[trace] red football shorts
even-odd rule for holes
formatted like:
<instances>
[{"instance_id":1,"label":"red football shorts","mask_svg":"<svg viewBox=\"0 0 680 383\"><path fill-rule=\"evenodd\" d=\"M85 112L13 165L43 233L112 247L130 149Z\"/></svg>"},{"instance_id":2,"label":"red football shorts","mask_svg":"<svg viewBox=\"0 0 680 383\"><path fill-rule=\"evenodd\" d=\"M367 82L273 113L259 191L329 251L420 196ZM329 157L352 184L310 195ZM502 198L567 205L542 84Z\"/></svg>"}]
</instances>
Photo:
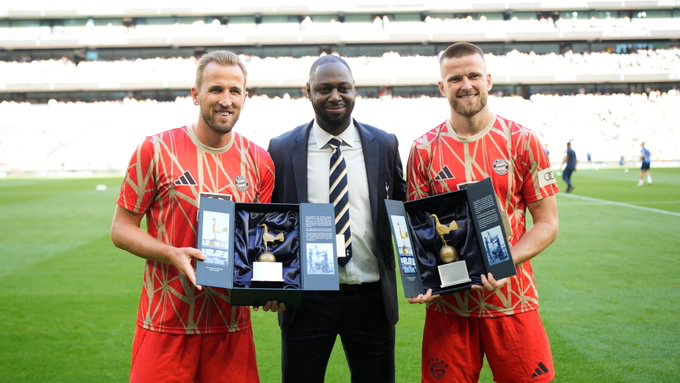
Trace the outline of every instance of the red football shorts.
<instances>
[{"instance_id":1,"label":"red football shorts","mask_svg":"<svg viewBox=\"0 0 680 383\"><path fill-rule=\"evenodd\" d=\"M423 337L422 356L422 382L478 382L485 354L493 374L494 381L499 383L550 382L555 376L550 346L538 310L515 315L496 318L468 318L427 310Z\"/></svg>"},{"instance_id":2,"label":"red football shorts","mask_svg":"<svg viewBox=\"0 0 680 383\"><path fill-rule=\"evenodd\" d=\"M239 332L199 335L183 335L160 333L147 330L137 326L133 344L132 360L130 376L130 382L193 382L197 383L206 382L245 383L260 382L257 370L255 349L251 328Z\"/></svg>"}]
</instances>

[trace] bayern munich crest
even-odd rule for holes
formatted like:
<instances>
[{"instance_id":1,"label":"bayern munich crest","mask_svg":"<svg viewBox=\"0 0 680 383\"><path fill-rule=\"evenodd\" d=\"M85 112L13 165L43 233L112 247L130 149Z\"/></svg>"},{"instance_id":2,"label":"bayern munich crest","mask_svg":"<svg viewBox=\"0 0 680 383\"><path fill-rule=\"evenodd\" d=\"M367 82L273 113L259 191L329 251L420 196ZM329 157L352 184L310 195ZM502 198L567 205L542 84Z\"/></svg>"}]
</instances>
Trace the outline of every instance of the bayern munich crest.
<instances>
[{"instance_id":1,"label":"bayern munich crest","mask_svg":"<svg viewBox=\"0 0 680 383\"><path fill-rule=\"evenodd\" d=\"M509 164L507 160L503 159L498 159L494 161L493 165L493 169L494 171L497 175L502 176L506 175L509 171Z\"/></svg>"},{"instance_id":2,"label":"bayern munich crest","mask_svg":"<svg viewBox=\"0 0 680 383\"><path fill-rule=\"evenodd\" d=\"M434 358L429 361L429 368L431 376L437 380L441 380L445 377L448 366L444 361L438 358Z\"/></svg>"},{"instance_id":3,"label":"bayern munich crest","mask_svg":"<svg viewBox=\"0 0 680 383\"><path fill-rule=\"evenodd\" d=\"M249 184L248 181L245 176L241 175L235 177L234 182L236 189L240 191L241 192L246 192L248 189Z\"/></svg>"}]
</instances>

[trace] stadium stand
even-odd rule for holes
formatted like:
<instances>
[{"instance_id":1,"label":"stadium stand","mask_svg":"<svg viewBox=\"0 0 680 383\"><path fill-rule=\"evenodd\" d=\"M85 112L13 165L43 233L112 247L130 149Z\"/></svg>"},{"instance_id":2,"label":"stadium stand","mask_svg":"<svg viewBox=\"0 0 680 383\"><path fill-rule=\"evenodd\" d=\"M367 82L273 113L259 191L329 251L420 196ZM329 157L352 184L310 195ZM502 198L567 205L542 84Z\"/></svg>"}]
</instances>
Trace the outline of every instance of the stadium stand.
<instances>
[{"instance_id":1,"label":"stadium stand","mask_svg":"<svg viewBox=\"0 0 680 383\"><path fill-rule=\"evenodd\" d=\"M680 149L672 145L673 130L677 130L680 72L680 1L510 1L476 0L472 2L420 1L399 0L386 3L350 0L339 6L296 0L280 5L272 0L254 0L245 5L216 3L204 0L154 2L126 0L104 4L80 0L29 0L0 6L0 146L0 174L27 172L46 174L87 171L120 171L129 159L124 158L143 136L191 121L196 113L187 95L192 84L195 58L207 50L228 48L241 54L248 68L251 97L236 129L266 148L269 138L313 116L301 93L310 63L320 54L333 53L346 57L354 72L362 99L357 103L356 116L398 134L404 161L413 138L446 118L447 106L436 90L438 52L453 41L473 41L487 51L486 61L495 81L493 102L496 111L539 132L551 152L551 160L560 163L564 142L574 140L580 159L589 151L596 162L617 162L621 156L634 161L642 139L654 148L655 160L680 161Z\"/></svg>"},{"instance_id":2,"label":"stadium stand","mask_svg":"<svg viewBox=\"0 0 680 383\"><path fill-rule=\"evenodd\" d=\"M504 55L486 54L486 62L497 84L531 83L535 84L586 83L600 82L619 83L642 82L676 82L680 80L680 49L675 49L641 50L626 54L614 54L601 52L583 53L566 52L560 55L553 53L541 55L512 51ZM92 89L105 90L174 89L186 89L192 86L195 58L163 58L109 61L85 61L77 64L67 59L33 61L28 63L12 62L0 62L0 81L6 92L47 91L72 91ZM395 52L389 52L377 57L360 56L347 58L359 86L426 86L437 82L436 66L437 60L435 56L403 56ZM250 75L249 86L270 88L285 87L297 87L306 82L306 70L316 57L261 57L245 55L241 58L246 62ZM287 73L284 78L279 73Z\"/></svg>"},{"instance_id":3,"label":"stadium stand","mask_svg":"<svg viewBox=\"0 0 680 383\"><path fill-rule=\"evenodd\" d=\"M196 112L190 98L184 97L172 102L130 99L93 103L52 101L46 104L0 102L0 170L6 172L33 172L37 173L118 170L128 162L127 156L143 137L168 128L192 123ZM490 97L490 103L499 114L519 121L537 132L552 150L550 159L558 165L561 160L563 144L571 139L584 157L587 150L596 162L617 162L622 155L633 162L638 154L640 141L647 141L655 150L655 159L679 159L680 151L676 142L680 95L676 90L665 93L618 95L533 95L529 100L519 97ZM441 122L447 117L446 99L422 96L417 98L383 97L358 99L355 111L357 118L382 127L400 137L402 158L407 158L410 143L423 132ZM249 98L236 130L266 148L269 139L313 117L307 100L261 96Z\"/></svg>"}]
</instances>

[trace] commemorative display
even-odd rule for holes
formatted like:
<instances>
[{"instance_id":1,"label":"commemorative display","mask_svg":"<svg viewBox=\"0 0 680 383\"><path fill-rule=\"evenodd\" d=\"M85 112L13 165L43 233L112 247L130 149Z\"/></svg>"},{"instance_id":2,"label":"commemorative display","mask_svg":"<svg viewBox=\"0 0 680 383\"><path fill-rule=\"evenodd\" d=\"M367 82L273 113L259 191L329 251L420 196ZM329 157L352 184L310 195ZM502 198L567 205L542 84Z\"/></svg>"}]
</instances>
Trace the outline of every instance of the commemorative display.
<instances>
[{"instance_id":1,"label":"commemorative display","mask_svg":"<svg viewBox=\"0 0 680 383\"><path fill-rule=\"evenodd\" d=\"M464 189L408 202L385 200L395 246L393 246L398 257L404 292L407 298L426 293L427 289L432 289L433 293L442 295L469 289L474 284L481 284L481 275L491 272L497 280L506 277L512 276L516 273L502 218L490 179L488 178L482 181L468 185Z\"/></svg>"},{"instance_id":2,"label":"commemorative display","mask_svg":"<svg viewBox=\"0 0 680 383\"><path fill-rule=\"evenodd\" d=\"M290 305L300 304L302 290L330 291L339 289L334 212L332 204L278 204L234 203L227 195L211 194L201 194L198 217L197 247L206 256L205 260L196 262L197 281L199 285L229 289L231 293L231 304L260 306L270 299Z\"/></svg>"}]
</instances>

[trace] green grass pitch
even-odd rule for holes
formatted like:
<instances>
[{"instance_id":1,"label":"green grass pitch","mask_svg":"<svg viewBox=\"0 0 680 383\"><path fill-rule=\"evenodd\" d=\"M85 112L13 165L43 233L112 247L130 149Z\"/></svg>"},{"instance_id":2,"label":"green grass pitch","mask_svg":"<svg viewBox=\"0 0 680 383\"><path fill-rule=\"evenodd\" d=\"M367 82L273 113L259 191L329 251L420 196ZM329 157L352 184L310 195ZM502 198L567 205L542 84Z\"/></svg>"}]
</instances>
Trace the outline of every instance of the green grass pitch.
<instances>
[{"instance_id":1,"label":"green grass pitch","mask_svg":"<svg viewBox=\"0 0 680 383\"><path fill-rule=\"evenodd\" d=\"M560 234L555 244L533 261L541 302L541 313L551 342L558 382L677 382L680 376L680 169L653 169L654 186L636 187L638 171L609 170L577 171L574 176L575 193L558 195ZM127 381L132 339L143 274L143 261L111 246L109 230L120 179L0 179L0 324L0 382L82 382ZM400 296L400 321L397 327L397 382L418 382L420 375L420 347L424 307L408 305ZM274 314L258 312L253 315L259 370L263 382L277 382L280 378L280 337ZM327 373L327 382L349 382L349 375L338 339ZM491 372L485 367L480 381L491 382ZM94 191L97 184L108 185L107 192Z\"/></svg>"}]
</instances>

